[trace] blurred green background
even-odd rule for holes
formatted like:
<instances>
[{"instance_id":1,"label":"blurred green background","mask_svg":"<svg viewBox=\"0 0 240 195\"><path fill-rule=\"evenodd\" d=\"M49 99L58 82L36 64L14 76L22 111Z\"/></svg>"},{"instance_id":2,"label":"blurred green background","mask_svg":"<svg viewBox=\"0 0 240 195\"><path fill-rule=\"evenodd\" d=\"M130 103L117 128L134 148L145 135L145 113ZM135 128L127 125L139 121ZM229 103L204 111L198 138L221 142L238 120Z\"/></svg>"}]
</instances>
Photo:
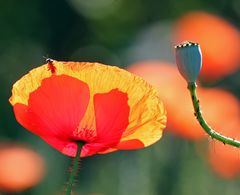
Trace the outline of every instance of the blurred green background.
<instances>
[{"instance_id":1,"label":"blurred green background","mask_svg":"<svg viewBox=\"0 0 240 195\"><path fill-rule=\"evenodd\" d=\"M38 137L25 130L16 121L8 99L11 95L11 89L14 82L31 69L45 63L43 56L50 57L57 60L94 61L125 67L140 60L153 59L160 59L175 62L170 38L172 23L178 18L189 11L202 10L222 16L240 29L240 0L183 0L179 1L173 0L164 1L154 0L39 0L30 1L0 0L0 101L0 142L16 142L26 144L42 155L46 162L47 169L45 177L40 184L26 191L12 194L25 195L56 195L62 193L67 177L71 159L56 151ZM197 143L181 139L165 132L163 139L149 148L135 151L120 151L104 155L98 155L82 159L80 165L80 169L75 187L75 194L86 195L205 195L213 194L226 195L237 195L240 191L240 182L239 177L231 180L224 179L213 173L206 160L203 151L206 146L205 142ZM226 79L214 85L227 88L231 78ZM144 42L146 36L158 36L159 42L150 41ZM229 88L239 98L239 87ZM235 74L235 78L239 76L239 71ZM159 34L154 31L157 27Z\"/></svg>"}]
</instances>

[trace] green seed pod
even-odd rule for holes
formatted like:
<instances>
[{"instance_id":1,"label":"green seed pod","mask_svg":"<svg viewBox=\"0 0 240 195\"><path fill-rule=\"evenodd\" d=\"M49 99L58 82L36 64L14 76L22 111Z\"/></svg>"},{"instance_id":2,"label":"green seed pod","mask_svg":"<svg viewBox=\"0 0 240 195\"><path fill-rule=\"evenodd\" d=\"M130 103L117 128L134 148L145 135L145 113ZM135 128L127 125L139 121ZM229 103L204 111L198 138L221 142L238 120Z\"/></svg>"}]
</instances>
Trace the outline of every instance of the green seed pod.
<instances>
[{"instance_id":1,"label":"green seed pod","mask_svg":"<svg viewBox=\"0 0 240 195\"><path fill-rule=\"evenodd\" d=\"M175 46L176 62L178 69L181 74L185 79L188 83L192 83L196 82L196 80L199 74L200 70L202 66L202 55L200 47L198 43L188 42L190 41L184 41L184 42Z\"/></svg>"}]
</instances>

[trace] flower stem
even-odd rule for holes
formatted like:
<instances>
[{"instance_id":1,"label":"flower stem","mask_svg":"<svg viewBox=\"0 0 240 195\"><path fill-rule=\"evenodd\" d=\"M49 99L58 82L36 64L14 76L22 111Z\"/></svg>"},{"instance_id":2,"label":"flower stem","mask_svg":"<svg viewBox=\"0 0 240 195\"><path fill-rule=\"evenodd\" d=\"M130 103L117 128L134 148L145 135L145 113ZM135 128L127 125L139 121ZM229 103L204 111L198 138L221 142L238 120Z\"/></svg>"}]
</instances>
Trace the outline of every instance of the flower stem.
<instances>
[{"instance_id":1,"label":"flower stem","mask_svg":"<svg viewBox=\"0 0 240 195\"><path fill-rule=\"evenodd\" d=\"M66 191L66 195L71 195L72 187L74 180L76 174L78 169L78 164L80 157L80 155L82 147L85 144L82 142L77 142L78 147L77 148L77 152L75 157L73 161L72 169L71 170L69 179L67 184Z\"/></svg>"},{"instance_id":2,"label":"flower stem","mask_svg":"<svg viewBox=\"0 0 240 195\"><path fill-rule=\"evenodd\" d=\"M238 140L232 139L234 138L227 137L217 132L210 127L205 120L202 115L202 113L200 107L199 100L197 96L196 90L197 86L195 82L191 83L190 81L188 84L188 88L190 92L194 108L195 111L195 115L199 123L205 131L208 134L214 139L215 139L222 142L222 143L234 146L240 148L240 141Z\"/></svg>"}]
</instances>

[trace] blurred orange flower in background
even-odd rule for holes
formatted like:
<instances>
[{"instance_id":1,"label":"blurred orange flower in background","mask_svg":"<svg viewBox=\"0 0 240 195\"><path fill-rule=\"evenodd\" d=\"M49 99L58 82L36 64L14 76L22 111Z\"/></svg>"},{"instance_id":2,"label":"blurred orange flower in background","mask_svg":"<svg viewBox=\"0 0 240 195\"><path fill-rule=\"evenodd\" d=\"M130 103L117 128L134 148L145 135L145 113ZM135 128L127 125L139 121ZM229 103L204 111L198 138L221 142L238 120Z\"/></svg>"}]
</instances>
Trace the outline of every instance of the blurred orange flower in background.
<instances>
[{"instance_id":1,"label":"blurred orange flower in background","mask_svg":"<svg viewBox=\"0 0 240 195\"><path fill-rule=\"evenodd\" d=\"M225 178L230 179L240 175L240 153L239 149L228 145L224 145L223 143L215 141L214 141L210 143L209 148L208 156L209 162L212 167L213 170L219 175ZM240 124L239 120L234 124L229 125L228 129L224 131L223 130L224 135L231 137L235 139L240 139L240 133L239 128L240 130Z\"/></svg>"},{"instance_id":2,"label":"blurred orange flower in background","mask_svg":"<svg viewBox=\"0 0 240 195\"><path fill-rule=\"evenodd\" d=\"M44 175L45 169L45 165L44 161L40 155L31 149L27 147L21 145L5 143L0 144L0 191L11 192L19 192L27 189L36 185L40 182Z\"/></svg>"},{"instance_id":3,"label":"blurred orange flower in background","mask_svg":"<svg viewBox=\"0 0 240 195\"><path fill-rule=\"evenodd\" d=\"M234 95L224 90L215 88L213 89L206 89L199 91L202 94L200 104L202 104L202 110L204 110L203 114L206 115L207 122L209 123L212 128L223 135L239 140L240 136L240 130L239 132L240 125L239 121L240 113L240 105L238 99ZM240 153L239 149L229 145L225 145L221 142L215 140L211 140L209 144L208 159L213 170L219 175L225 178L232 178L238 176L240 172ZM217 116L218 122L214 122Z\"/></svg>"},{"instance_id":4,"label":"blurred orange flower in background","mask_svg":"<svg viewBox=\"0 0 240 195\"><path fill-rule=\"evenodd\" d=\"M178 71L176 66L170 63L163 62L159 61L145 61L131 65L128 69L129 71L138 75L142 77L158 88L159 94L163 101L166 106L168 119L167 124L167 130L172 132L182 137L189 139L200 139L205 137L203 130L199 126L194 118L192 105L189 97L189 93L187 90L187 85L185 81L181 77Z\"/></svg>"},{"instance_id":5,"label":"blurred orange flower in background","mask_svg":"<svg viewBox=\"0 0 240 195\"><path fill-rule=\"evenodd\" d=\"M184 138L195 140L201 139L206 137L205 132L197 122L194 116L194 112L190 96L188 91L186 82L181 77L176 67L172 64L164 62L158 61L145 61L131 65L128 69L131 72L141 76L159 89L159 95L162 99L165 105L166 105L168 120L167 124L168 130ZM199 87L198 94L199 94L200 102L203 111L203 115L209 123L211 127L218 129L223 129L228 126L225 124L230 124L236 122L239 118L239 106L238 101L233 95L226 91L219 89L206 89L202 87Z\"/></svg>"},{"instance_id":6,"label":"blurred orange flower in background","mask_svg":"<svg viewBox=\"0 0 240 195\"><path fill-rule=\"evenodd\" d=\"M184 138L192 140L198 140L207 137L195 118L191 98L187 89L187 84L181 76L174 64L158 61L144 61L132 65L128 67L129 71L141 76L159 89L159 94L166 106L168 119L167 126L169 131ZM203 113L203 115L211 127L224 135L238 139L240 138L239 125L240 107L238 99L232 94L222 89L209 89L199 86L198 95L200 99L200 103ZM240 154L239 150L231 146L224 145L223 143L214 140L210 143L209 150L208 159L214 171L225 178L231 178L240 174Z\"/></svg>"},{"instance_id":7,"label":"blurred orange flower in background","mask_svg":"<svg viewBox=\"0 0 240 195\"><path fill-rule=\"evenodd\" d=\"M227 130L238 122L239 122L240 111L240 107L238 99L232 94L229 92L225 90L217 88L207 89L209 88L200 88L198 92L199 93L200 101L201 108L206 119L206 120L212 128L221 133L225 135Z\"/></svg>"},{"instance_id":8,"label":"blurred orange flower in background","mask_svg":"<svg viewBox=\"0 0 240 195\"><path fill-rule=\"evenodd\" d=\"M162 135L162 131L165 126L166 120L165 108L159 98L155 89L140 77L135 76L128 72L119 68L96 63L67 62L49 61L49 63L42 66L31 71L14 84L10 101L13 106L16 117L19 123L32 132L36 134L56 149L65 154L71 156L75 156L77 149L76 141L83 141L84 143L81 152L81 157L89 156L95 154L112 152L116 150L135 149L146 147L154 143L160 139Z\"/></svg>"},{"instance_id":9,"label":"blurred orange flower in background","mask_svg":"<svg viewBox=\"0 0 240 195\"><path fill-rule=\"evenodd\" d=\"M214 15L198 11L200 12L191 12L185 15L178 20L175 25L174 35L174 39L175 45L182 41L189 40L199 43L201 46L203 58L203 66L200 75L205 81L212 82L219 80L228 75L232 73L238 69L240 64L240 57L239 53L240 49L240 35L239 30L234 27L233 25L226 21L222 18Z\"/></svg>"}]
</instances>

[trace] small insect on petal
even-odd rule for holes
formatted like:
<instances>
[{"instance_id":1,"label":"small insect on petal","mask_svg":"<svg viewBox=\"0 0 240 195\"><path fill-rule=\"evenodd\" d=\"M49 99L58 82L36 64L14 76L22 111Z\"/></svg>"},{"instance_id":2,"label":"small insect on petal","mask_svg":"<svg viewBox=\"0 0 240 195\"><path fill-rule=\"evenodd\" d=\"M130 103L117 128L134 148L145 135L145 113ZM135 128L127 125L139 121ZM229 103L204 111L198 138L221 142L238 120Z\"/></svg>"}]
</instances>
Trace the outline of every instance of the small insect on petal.
<instances>
[{"instance_id":1,"label":"small insect on petal","mask_svg":"<svg viewBox=\"0 0 240 195\"><path fill-rule=\"evenodd\" d=\"M185 41L180 44L176 46L175 45L176 58L176 62L180 73L188 83L191 82L189 83L195 82L198 76L202 66L202 55L200 47L198 43L188 42L190 41Z\"/></svg>"},{"instance_id":2,"label":"small insect on petal","mask_svg":"<svg viewBox=\"0 0 240 195\"><path fill-rule=\"evenodd\" d=\"M48 70L51 71L52 74L55 74L56 72L56 68L53 64L54 60L50 58L47 58L46 61L48 65Z\"/></svg>"}]
</instances>

